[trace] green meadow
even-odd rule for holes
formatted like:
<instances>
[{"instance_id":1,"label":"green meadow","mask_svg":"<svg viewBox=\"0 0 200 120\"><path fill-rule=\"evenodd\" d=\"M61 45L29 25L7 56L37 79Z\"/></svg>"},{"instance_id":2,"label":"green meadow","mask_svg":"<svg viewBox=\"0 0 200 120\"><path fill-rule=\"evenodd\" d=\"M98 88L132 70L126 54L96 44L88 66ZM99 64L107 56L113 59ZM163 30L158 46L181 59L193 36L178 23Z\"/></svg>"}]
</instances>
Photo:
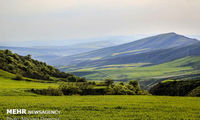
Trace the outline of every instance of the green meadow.
<instances>
[{"instance_id":1,"label":"green meadow","mask_svg":"<svg viewBox=\"0 0 200 120\"><path fill-rule=\"evenodd\" d=\"M2 96L6 95L4 96L8 96L25 95L33 95L32 93L26 92L24 91L29 90L32 88L37 88L39 89L44 88L48 88L49 86L53 87L57 87L58 85L54 83L45 83L35 82L23 81L13 80L15 77L15 75L7 72L0 69L0 95Z\"/></svg>"},{"instance_id":2,"label":"green meadow","mask_svg":"<svg viewBox=\"0 0 200 120\"><path fill-rule=\"evenodd\" d=\"M89 96L80 96L76 95L72 96L44 96L38 95L31 93L25 91L32 88L47 88L48 86L57 87L57 83L45 83L25 81L21 81L13 80L15 75L1 70L0 73L0 119L5 120L9 117L16 118L26 117L31 118L59 118L62 120L97 120L128 120L132 119L143 120L149 120L154 119L161 120L172 119L176 120L191 119L200 119L200 98L196 97L180 97L158 96L141 96L127 95L119 96L121 95ZM56 115L10 115L6 114L6 109L16 109L39 110L60 110L62 114Z\"/></svg>"},{"instance_id":3,"label":"green meadow","mask_svg":"<svg viewBox=\"0 0 200 120\"><path fill-rule=\"evenodd\" d=\"M159 120L163 120L174 119L172 120L199 119L200 117L200 98L194 97L178 97L156 96L111 96L106 96L48 96L38 96L32 97L34 96L0 96L0 108L1 112L0 113L1 119L5 119L7 117L20 117L24 116L29 117L44 117L59 118L62 120L74 119L92 120L128 120L132 119L143 120L152 120L156 119ZM56 115L31 115L33 116L27 115L6 115L6 108L18 108L30 110L60 110L62 114Z\"/></svg>"},{"instance_id":4,"label":"green meadow","mask_svg":"<svg viewBox=\"0 0 200 120\"><path fill-rule=\"evenodd\" d=\"M195 74L200 74L200 70L195 68L195 66L199 66L200 61L200 57L186 57L181 59L180 59L170 62L157 65L149 66L148 67L149 63L143 63L129 64L125 64L109 65L101 67L85 68L79 69L72 72L76 75L80 76L85 77L90 80L103 80L107 78L110 78L116 81L120 81L137 80L141 82L145 82L146 81L150 83L156 80L157 79L167 79L171 77L181 76Z\"/></svg>"}]
</instances>

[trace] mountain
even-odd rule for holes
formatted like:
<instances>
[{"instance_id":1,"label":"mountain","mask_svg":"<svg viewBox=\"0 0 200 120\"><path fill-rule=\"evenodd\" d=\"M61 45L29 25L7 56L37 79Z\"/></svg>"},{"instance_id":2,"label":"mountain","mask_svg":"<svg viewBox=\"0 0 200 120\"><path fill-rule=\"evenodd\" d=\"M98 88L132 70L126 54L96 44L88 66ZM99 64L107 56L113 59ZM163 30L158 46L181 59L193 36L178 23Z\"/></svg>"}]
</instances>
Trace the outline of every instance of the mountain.
<instances>
[{"instance_id":1,"label":"mountain","mask_svg":"<svg viewBox=\"0 0 200 120\"><path fill-rule=\"evenodd\" d=\"M155 65L148 65L151 63L139 63L123 64L107 65L96 67L89 67L91 68L84 67L80 68L74 67L75 68L71 67L62 68L59 70L66 71L73 71L72 73L80 77L84 77L88 79L89 80L103 80L108 78L112 79L116 81L122 81L127 82L130 80L135 80L139 81L143 89L148 89L150 88L159 82L163 81L164 80L199 80L200 78L200 56L189 56L187 57L181 58L173 61Z\"/></svg>"},{"instance_id":2,"label":"mountain","mask_svg":"<svg viewBox=\"0 0 200 120\"><path fill-rule=\"evenodd\" d=\"M166 49L170 48L187 46L192 44L199 43L199 41L195 39L193 39L174 33L165 33L167 34L162 34L146 38L135 41L128 43L111 47L104 48L96 50L89 52L79 54L70 56L62 57L55 60L49 62L49 64L56 65L64 66L65 65L77 64L82 62L98 60L112 59L124 56L130 55L134 55L142 53L145 53L157 50Z\"/></svg>"},{"instance_id":3,"label":"mountain","mask_svg":"<svg viewBox=\"0 0 200 120\"><path fill-rule=\"evenodd\" d=\"M81 67L95 67L107 65L119 64L123 64L140 63L144 63L159 64L172 61L178 59L189 56L200 56L200 42L194 44L182 47L177 47L165 49L156 50L148 52L138 54L128 55L111 58L100 60L88 61L79 63L74 66Z\"/></svg>"},{"instance_id":4,"label":"mountain","mask_svg":"<svg viewBox=\"0 0 200 120\"><path fill-rule=\"evenodd\" d=\"M32 58L42 61L49 63L48 62L48 61L65 56L87 52L98 49L106 47L108 47L116 45L116 43L111 41L98 41L94 42L82 43L65 46L44 46L26 47L18 47L4 46L0 46L0 49L3 50L7 49L12 51L21 55L28 55L28 54L32 55Z\"/></svg>"}]
</instances>

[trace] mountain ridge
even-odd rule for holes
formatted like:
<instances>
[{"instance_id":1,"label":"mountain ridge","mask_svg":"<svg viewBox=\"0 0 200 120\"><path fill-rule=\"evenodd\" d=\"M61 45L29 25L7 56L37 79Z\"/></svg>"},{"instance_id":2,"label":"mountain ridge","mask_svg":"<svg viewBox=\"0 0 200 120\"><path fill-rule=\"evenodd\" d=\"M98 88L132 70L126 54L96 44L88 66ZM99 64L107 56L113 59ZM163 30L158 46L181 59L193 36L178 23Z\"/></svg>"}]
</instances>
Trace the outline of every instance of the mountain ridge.
<instances>
[{"instance_id":1,"label":"mountain ridge","mask_svg":"<svg viewBox=\"0 0 200 120\"><path fill-rule=\"evenodd\" d=\"M189 38L182 35L177 34L173 32L169 33L166 33L145 38L141 39L131 42L115 46L104 48L88 52L80 54L64 57L52 61L51 60L49 64L62 66L70 64L76 64L87 61L92 61L98 59L102 60L103 59L112 58L129 55L143 53L161 49L164 49L176 47L181 47L197 43L200 43L198 40ZM57 62L58 60L59 62L59 63Z\"/></svg>"}]
</instances>

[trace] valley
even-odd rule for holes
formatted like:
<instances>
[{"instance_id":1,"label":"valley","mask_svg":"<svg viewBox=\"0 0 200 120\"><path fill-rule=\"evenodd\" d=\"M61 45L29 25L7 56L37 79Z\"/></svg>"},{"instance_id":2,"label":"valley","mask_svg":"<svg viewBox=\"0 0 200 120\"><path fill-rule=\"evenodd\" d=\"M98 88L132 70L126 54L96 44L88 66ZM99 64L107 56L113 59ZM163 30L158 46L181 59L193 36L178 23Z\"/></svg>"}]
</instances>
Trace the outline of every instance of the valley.
<instances>
[{"instance_id":1,"label":"valley","mask_svg":"<svg viewBox=\"0 0 200 120\"><path fill-rule=\"evenodd\" d=\"M19 118L25 117L42 119L43 118L72 119L105 120L103 119L125 119L123 120L135 119L199 119L200 110L199 99L200 93L199 89L200 69L200 42L174 33L168 33L139 40L121 45L98 49L93 51L62 57L56 58L56 62L50 60L51 65L39 61L31 58L31 55L21 56L9 50L1 50L0 53L1 58L0 69L0 119ZM15 109L17 108L31 110L41 110L43 109L58 110L62 112L58 115L14 115L6 114L6 109Z\"/></svg>"}]
</instances>

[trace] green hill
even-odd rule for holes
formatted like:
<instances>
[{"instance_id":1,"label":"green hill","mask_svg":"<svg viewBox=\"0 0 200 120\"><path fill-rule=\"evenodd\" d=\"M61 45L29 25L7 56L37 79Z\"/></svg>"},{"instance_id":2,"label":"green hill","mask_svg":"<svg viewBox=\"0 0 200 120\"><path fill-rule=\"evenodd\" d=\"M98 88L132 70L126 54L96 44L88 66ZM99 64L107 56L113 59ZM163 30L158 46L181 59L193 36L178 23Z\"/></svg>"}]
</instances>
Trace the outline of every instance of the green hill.
<instances>
[{"instance_id":1,"label":"green hill","mask_svg":"<svg viewBox=\"0 0 200 120\"><path fill-rule=\"evenodd\" d=\"M200 68L199 70L200 64L200 56L195 56L197 57L187 57L175 60L170 62L157 65L149 66L148 65L149 63L126 64L110 65L108 65L97 67L86 68L75 70L72 73L78 76L85 77L90 80L102 80L106 78L111 78L115 80L116 81L121 81L136 80L140 81L141 85L143 85L146 89L151 87L156 84L160 81L168 79L188 79L193 78L191 79L199 78L200 76ZM62 69L65 70L65 68Z\"/></svg>"},{"instance_id":2,"label":"green hill","mask_svg":"<svg viewBox=\"0 0 200 120\"><path fill-rule=\"evenodd\" d=\"M186 96L190 95L195 96L197 95L198 96L200 95L200 91L198 87L200 87L200 80L186 80L182 81L178 80L179 81L175 80L170 80L172 81L164 81L159 83L150 89L150 92L154 95L159 95L176 96Z\"/></svg>"},{"instance_id":3,"label":"green hill","mask_svg":"<svg viewBox=\"0 0 200 120\"><path fill-rule=\"evenodd\" d=\"M54 83L50 83L39 81L37 80L24 77L23 78L24 80L19 80L15 80L16 75L5 71L0 69L0 96L20 96L35 95L35 94L28 92L25 90L29 90L33 88L37 89L41 89L48 88L49 86L53 87L57 87L58 85ZM26 80L25 82L25 78ZM30 81L27 81L28 80Z\"/></svg>"},{"instance_id":4,"label":"green hill","mask_svg":"<svg viewBox=\"0 0 200 120\"><path fill-rule=\"evenodd\" d=\"M19 75L17 76L19 77L15 79L21 79L21 75L22 76L30 78L43 80L52 81L72 81L75 79L79 80L79 78L71 74L61 72L57 69L52 66L45 64L47 63L37 61L37 60L32 59L30 55L25 56L21 56L17 54L15 54L8 50L0 50L0 69L4 70L11 73Z\"/></svg>"},{"instance_id":5,"label":"green hill","mask_svg":"<svg viewBox=\"0 0 200 120\"><path fill-rule=\"evenodd\" d=\"M58 65L62 66L72 64L77 64L83 62L93 62L93 61L98 59L98 62L101 62L101 60L110 59L112 58L113 59L116 57L121 57L129 55L134 55L136 54L150 52L156 50L172 48L177 47L181 47L197 43L199 43L199 41L194 39L188 38L184 36L176 34L177 33L165 33L167 34L162 34L155 36L142 39L132 42L116 46L110 47L105 48L96 50L89 52L84 53L70 56L63 57L58 59L51 62L49 62L53 65Z\"/></svg>"},{"instance_id":6,"label":"green hill","mask_svg":"<svg viewBox=\"0 0 200 120\"><path fill-rule=\"evenodd\" d=\"M131 55L122 56L118 57L100 60L87 61L79 63L73 66L74 67L95 67L107 65L120 64L125 64L140 63L144 63L159 64L172 61L178 59L189 56L200 56L200 43L196 43L188 46L182 47L177 47L168 49L156 50L154 51L137 54Z\"/></svg>"}]
</instances>

